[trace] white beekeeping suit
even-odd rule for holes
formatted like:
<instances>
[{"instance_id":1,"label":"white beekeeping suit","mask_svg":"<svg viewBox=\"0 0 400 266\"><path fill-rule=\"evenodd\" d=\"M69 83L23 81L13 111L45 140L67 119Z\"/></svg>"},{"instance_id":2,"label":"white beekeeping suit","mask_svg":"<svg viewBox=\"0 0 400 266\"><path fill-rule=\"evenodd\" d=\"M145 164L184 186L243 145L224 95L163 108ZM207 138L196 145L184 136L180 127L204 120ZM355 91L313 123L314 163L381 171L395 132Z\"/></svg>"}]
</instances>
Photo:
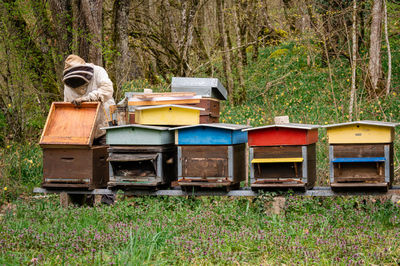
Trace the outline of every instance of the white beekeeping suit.
<instances>
[{"instance_id":1,"label":"white beekeeping suit","mask_svg":"<svg viewBox=\"0 0 400 266\"><path fill-rule=\"evenodd\" d=\"M83 102L89 102L98 101L102 103L96 125L95 138L99 138L105 134L105 131L100 129L102 127L107 127L110 119L110 106L115 104L113 97L113 85L105 69L99 66L90 63L86 63L83 59L76 55L69 55L65 62L65 68L63 73L64 91L64 101L74 103L75 105L79 105Z\"/></svg>"}]
</instances>

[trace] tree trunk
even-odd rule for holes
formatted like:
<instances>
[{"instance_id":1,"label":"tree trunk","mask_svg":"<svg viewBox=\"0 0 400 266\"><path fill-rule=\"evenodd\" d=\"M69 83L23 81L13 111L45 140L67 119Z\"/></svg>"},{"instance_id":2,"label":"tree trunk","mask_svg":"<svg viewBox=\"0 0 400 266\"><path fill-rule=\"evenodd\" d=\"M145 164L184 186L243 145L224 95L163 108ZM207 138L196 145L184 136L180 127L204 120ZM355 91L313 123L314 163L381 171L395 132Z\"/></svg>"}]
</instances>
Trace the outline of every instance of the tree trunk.
<instances>
[{"instance_id":1,"label":"tree trunk","mask_svg":"<svg viewBox=\"0 0 400 266\"><path fill-rule=\"evenodd\" d=\"M380 90L378 82L382 77L381 54L380 50L381 50L382 21L383 17L383 0L374 0L374 1L371 13L372 19L371 24L370 43L369 54L370 60L369 58L368 72L370 91L373 95L377 95Z\"/></svg>"},{"instance_id":2,"label":"tree trunk","mask_svg":"<svg viewBox=\"0 0 400 266\"><path fill-rule=\"evenodd\" d=\"M116 89L115 93L118 99L119 93L119 88L125 83L137 74L137 68L136 63L135 56L129 54L129 35L128 28L129 26L130 0L116 0L113 7L114 11L113 34L113 40L117 53L113 60L114 64L115 74L115 85Z\"/></svg>"},{"instance_id":3,"label":"tree trunk","mask_svg":"<svg viewBox=\"0 0 400 266\"><path fill-rule=\"evenodd\" d=\"M352 36L352 56L351 67L352 71L351 88L351 92L349 108L349 118L351 122L352 120L353 108L356 92L356 69L357 49L357 20L356 22L357 14L357 0L353 0L353 15Z\"/></svg>"},{"instance_id":4,"label":"tree trunk","mask_svg":"<svg viewBox=\"0 0 400 266\"><path fill-rule=\"evenodd\" d=\"M102 31L102 0L81 0L80 5L80 15L77 19L82 19L85 26L80 29L87 29L88 31L85 37L87 46L87 48L81 45L80 47L85 50L86 55L85 59L89 62L102 66L103 65L102 58Z\"/></svg>"},{"instance_id":5,"label":"tree trunk","mask_svg":"<svg viewBox=\"0 0 400 266\"><path fill-rule=\"evenodd\" d=\"M217 6L216 11L217 15L217 19L218 29L222 44L222 50L223 48L222 54L223 66L225 78L227 82L227 87L230 101L232 102L233 98L233 87L234 85L232 76L231 61L230 53L225 28L224 16L223 12L224 6L224 0L216 0Z\"/></svg>"},{"instance_id":6,"label":"tree trunk","mask_svg":"<svg viewBox=\"0 0 400 266\"><path fill-rule=\"evenodd\" d=\"M57 77L60 83L60 87L63 88L61 80L62 75L64 68L64 61L67 55L71 53L70 47L72 42L72 33L68 30L68 26L72 24L69 18L72 14L70 11L70 0L50 0L49 3L54 30L54 34L57 41L55 43L57 56L54 56L55 63L55 68L57 75ZM63 89L60 89L61 96Z\"/></svg>"},{"instance_id":7,"label":"tree trunk","mask_svg":"<svg viewBox=\"0 0 400 266\"><path fill-rule=\"evenodd\" d=\"M390 91L391 83L392 65L391 55L391 51L388 33L388 29L387 12L387 2L388 1L384 0L384 23L385 39L387 47L388 59L388 70L386 88L386 95L388 95Z\"/></svg>"},{"instance_id":8,"label":"tree trunk","mask_svg":"<svg viewBox=\"0 0 400 266\"><path fill-rule=\"evenodd\" d=\"M236 103L240 104L246 100L246 92L244 87L243 66L243 55L240 49L237 53L238 55L238 59L237 64L239 83L237 97L235 101ZM238 47L242 47L242 35L240 27L240 23L239 19L240 13L239 9L241 8L240 4L240 0L235 0L235 9L233 14L234 20L235 29L237 38L237 45Z\"/></svg>"}]
</instances>

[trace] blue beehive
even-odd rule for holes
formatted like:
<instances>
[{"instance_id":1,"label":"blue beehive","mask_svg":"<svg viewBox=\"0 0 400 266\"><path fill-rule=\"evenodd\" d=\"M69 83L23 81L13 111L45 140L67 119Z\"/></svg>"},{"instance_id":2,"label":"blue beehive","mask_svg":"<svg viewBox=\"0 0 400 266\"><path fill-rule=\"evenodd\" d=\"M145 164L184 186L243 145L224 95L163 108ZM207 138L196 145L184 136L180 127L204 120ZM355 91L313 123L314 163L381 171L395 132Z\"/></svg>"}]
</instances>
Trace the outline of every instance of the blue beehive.
<instances>
[{"instance_id":1,"label":"blue beehive","mask_svg":"<svg viewBox=\"0 0 400 266\"><path fill-rule=\"evenodd\" d=\"M246 152L247 132L241 131L248 126L230 124L216 123L214 124L204 124L189 126L184 126L170 129L175 131L175 142L178 146L178 183L182 188L195 186L206 187L238 187L241 181L245 180L245 176L247 164L246 157Z\"/></svg>"}]
</instances>

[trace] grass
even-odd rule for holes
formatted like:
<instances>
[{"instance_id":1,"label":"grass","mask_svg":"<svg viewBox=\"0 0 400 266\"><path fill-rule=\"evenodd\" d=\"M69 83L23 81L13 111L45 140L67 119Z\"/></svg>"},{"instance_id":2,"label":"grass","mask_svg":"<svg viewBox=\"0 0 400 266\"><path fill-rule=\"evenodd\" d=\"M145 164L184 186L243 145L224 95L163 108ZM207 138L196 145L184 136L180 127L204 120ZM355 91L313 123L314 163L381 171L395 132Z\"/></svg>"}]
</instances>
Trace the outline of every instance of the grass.
<instances>
[{"instance_id":1,"label":"grass","mask_svg":"<svg viewBox=\"0 0 400 266\"><path fill-rule=\"evenodd\" d=\"M62 209L58 205L56 197L52 196L46 199L32 199L16 202L15 206L6 212L0 221L0 264L28 264L33 262L41 264L123 264L134 265L153 264L164 265L177 264L181 265L198 264L278 264L282 263L327 264L395 264L400 262L400 247L398 239L400 235L400 205L394 205L389 201L371 201L366 198L302 198L287 196L287 203L283 215L274 215L268 212L270 197L259 197L254 199L242 198L238 199L205 197L199 198L147 197L133 198L119 201L113 206L86 207Z\"/></svg>"}]
</instances>

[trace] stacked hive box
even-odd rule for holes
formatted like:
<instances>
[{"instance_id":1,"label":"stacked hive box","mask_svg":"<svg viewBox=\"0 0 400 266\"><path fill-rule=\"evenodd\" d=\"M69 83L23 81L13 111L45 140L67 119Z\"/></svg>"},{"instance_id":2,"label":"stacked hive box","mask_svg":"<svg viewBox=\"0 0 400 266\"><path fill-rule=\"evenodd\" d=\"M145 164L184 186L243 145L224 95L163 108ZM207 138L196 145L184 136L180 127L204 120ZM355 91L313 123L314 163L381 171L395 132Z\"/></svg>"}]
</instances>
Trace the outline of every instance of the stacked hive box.
<instances>
[{"instance_id":1,"label":"stacked hive box","mask_svg":"<svg viewBox=\"0 0 400 266\"><path fill-rule=\"evenodd\" d=\"M110 172L110 180L107 187L124 189L133 188L148 188L152 189L169 186L172 181L176 180L176 170L174 164L176 160L176 148L174 144L174 137L173 132L169 131L167 127L139 125L125 125L106 128L107 132L107 143L111 146L108 150L109 154Z\"/></svg>"},{"instance_id":2,"label":"stacked hive box","mask_svg":"<svg viewBox=\"0 0 400 266\"><path fill-rule=\"evenodd\" d=\"M348 188L379 188L386 190L392 185L393 179L393 150L394 128L399 124L386 122L370 121L360 121L356 122L352 122L325 126L327 130L329 145L330 181L332 189L338 190Z\"/></svg>"},{"instance_id":3,"label":"stacked hive box","mask_svg":"<svg viewBox=\"0 0 400 266\"><path fill-rule=\"evenodd\" d=\"M203 124L192 126L186 126L169 129L175 131L176 144L178 145L178 160L177 164L178 172L178 184L184 188L197 186L202 187L227 187L225 188L239 187L241 181L245 180L245 175L247 163L245 157L245 144L247 141L247 132L240 131L247 126L228 124L216 123L214 124Z\"/></svg>"},{"instance_id":4,"label":"stacked hive box","mask_svg":"<svg viewBox=\"0 0 400 266\"><path fill-rule=\"evenodd\" d=\"M272 188L292 188L309 189L314 186L316 179L316 143L318 140L318 126L312 125L287 123L289 124L272 125L247 129L243 130L248 132L248 136L250 151L250 168L251 186L253 189Z\"/></svg>"},{"instance_id":5,"label":"stacked hive box","mask_svg":"<svg viewBox=\"0 0 400 266\"><path fill-rule=\"evenodd\" d=\"M211 123L219 123L220 100L227 100L227 91L217 78L193 78L173 77L171 84L171 92L179 92L183 93L188 92L193 92L197 95L202 97L199 103L192 103L188 105L198 107L206 109L200 113L200 124Z\"/></svg>"},{"instance_id":6,"label":"stacked hive box","mask_svg":"<svg viewBox=\"0 0 400 266\"><path fill-rule=\"evenodd\" d=\"M43 180L42 187L47 188L54 188L93 189L106 187L108 181L107 146L92 146L95 128L95 124L100 108L100 103L83 103L80 107L76 107L72 104L68 103L59 103L55 102L52 105L41 137L40 144L43 149Z\"/></svg>"}]
</instances>

